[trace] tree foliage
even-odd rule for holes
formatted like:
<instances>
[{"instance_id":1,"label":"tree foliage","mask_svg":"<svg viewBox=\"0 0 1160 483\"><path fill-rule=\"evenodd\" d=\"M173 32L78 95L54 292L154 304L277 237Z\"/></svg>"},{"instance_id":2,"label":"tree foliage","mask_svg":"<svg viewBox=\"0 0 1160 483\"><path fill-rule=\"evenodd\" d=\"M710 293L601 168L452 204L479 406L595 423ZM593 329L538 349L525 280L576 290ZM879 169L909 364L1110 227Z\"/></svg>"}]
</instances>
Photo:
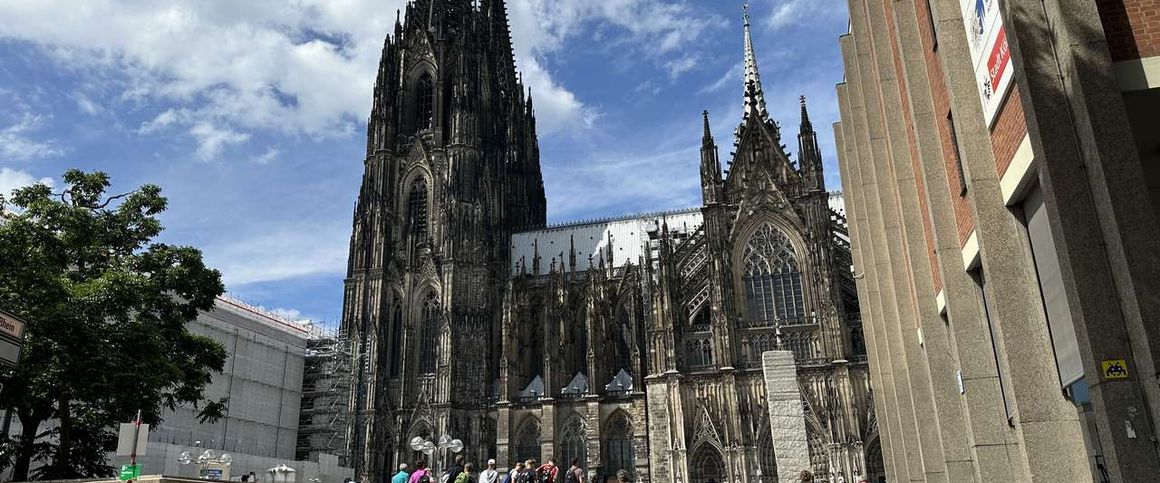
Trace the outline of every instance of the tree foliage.
<instances>
[{"instance_id":1,"label":"tree foliage","mask_svg":"<svg viewBox=\"0 0 1160 483\"><path fill-rule=\"evenodd\" d=\"M63 175L64 190L58 194L43 184L17 189L9 201L0 196L0 307L27 321L24 351L18 369L1 375L0 406L13 411L22 426L22 434L4 442L0 466L12 464L16 481L32 478L55 479L114 475L105 455L116 445L116 423L129 421L139 409L145 421L157 425L164 410L188 404L198 407L203 418L217 419L226 401L207 401L202 394L215 372L222 371L226 350L213 339L188 332L184 324L195 319L199 311L210 310L223 289L220 273L205 266L199 249L155 242L163 228L158 217L168 206L158 187L150 184L120 195L108 195L109 178L105 173L70 170ZM32 462L42 464L29 475Z\"/></svg>"}]
</instances>

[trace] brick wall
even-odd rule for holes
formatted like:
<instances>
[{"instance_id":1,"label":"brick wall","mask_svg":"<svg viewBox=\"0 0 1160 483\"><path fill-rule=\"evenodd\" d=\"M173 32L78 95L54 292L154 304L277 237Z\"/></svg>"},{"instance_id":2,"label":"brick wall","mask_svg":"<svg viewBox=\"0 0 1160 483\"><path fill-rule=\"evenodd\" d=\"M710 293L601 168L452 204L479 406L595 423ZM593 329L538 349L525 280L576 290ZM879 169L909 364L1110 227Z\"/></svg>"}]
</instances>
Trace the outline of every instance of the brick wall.
<instances>
[{"instance_id":1,"label":"brick wall","mask_svg":"<svg viewBox=\"0 0 1160 483\"><path fill-rule=\"evenodd\" d=\"M911 113L910 98L908 94L905 82L906 78L902 63L902 55L899 48L897 33L894 22L893 0L883 0L888 28L891 35L891 45L896 77L899 81L902 108L906 126L911 164L918 195L919 205L923 221L924 241L924 247L931 270L936 292L941 289L941 280L933 237L933 229L930 219L930 212L926 197L926 190L920 164L920 156L918 150L917 136Z\"/></svg>"},{"instance_id":2,"label":"brick wall","mask_svg":"<svg viewBox=\"0 0 1160 483\"><path fill-rule=\"evenodd\" d=\"M968 198L960 195L959 177L954 156L954 148L951 138L951 133L946 118L950 113L949 97L940 61L936 49L934 33L928 20L929 11L928 1L915 1L916 12L924 49L926 53L925 58L927 73L933 99L935 116L938 123L948 184L947 189L953 205L960 246L965 245L966 241L974 230L974 222Z\"/></svg>"},{"instance_id":3,"label":"brick wall","mask_svg":"<svg viewBox=\"0 0 1160 483\"><path fill-rule=\"evenodd\" d=\"M1002 178L1009 167L1015 153L1027 133L1027 128L1018 88L1012 88L998 115L991 132L991 143L998 176Z\"/></svg>"},{"instance_id":4,"label":"brick wall","mask_svg":"<svg viewBox=\"0 0 1160 483\"><path fill-rule=\"evenodd\" d=\"M1096 0L1097 5L1113 61L1118 61L1145 58L1160 55L1160 0Z\"/></svg>"}]
</instances>

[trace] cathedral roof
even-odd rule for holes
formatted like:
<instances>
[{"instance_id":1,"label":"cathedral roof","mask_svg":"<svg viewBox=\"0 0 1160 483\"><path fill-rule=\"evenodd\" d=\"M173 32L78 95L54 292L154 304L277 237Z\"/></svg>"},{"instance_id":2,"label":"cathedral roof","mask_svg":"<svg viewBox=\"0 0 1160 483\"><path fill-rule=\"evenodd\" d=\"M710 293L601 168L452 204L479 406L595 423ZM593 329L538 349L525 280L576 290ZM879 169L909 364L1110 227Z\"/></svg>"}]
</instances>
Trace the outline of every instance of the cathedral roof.
<instances>
[{"instance_id":1,"label":"cathedral roof","mask_svg":"<svg viewBox=\"0 0 1160 483\"><path fill-rule=\"evenodd\" d=\"M622 267L629 263L639 264L649 238L648 233L666 223L671 231L682 233L692 233L703 223L700 208L685 209L565 223L530 231L514 233L511 238L511 266L513 275L524 273L532 275L544 275L549 273L553 265L569 270L569 262L575 249L576 271L586 271L589 267L589 256L593 267L598 266L602 258L606 267L611 257L612 268ZM537 255L540 260L535 262Z\"/></svg>"}]
</instances>

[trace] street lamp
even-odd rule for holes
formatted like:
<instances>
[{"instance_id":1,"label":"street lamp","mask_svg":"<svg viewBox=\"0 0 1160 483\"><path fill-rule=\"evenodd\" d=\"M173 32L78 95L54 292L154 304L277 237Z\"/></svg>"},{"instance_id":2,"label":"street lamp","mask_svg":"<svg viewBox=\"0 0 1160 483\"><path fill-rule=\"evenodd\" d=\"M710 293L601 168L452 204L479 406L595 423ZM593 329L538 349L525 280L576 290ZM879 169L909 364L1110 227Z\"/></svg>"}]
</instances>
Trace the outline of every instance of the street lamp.
<instances>
[{"instance_id":1,"label":"street lamp","mask_svg":"<svg viewBox=\"0 0 1160 483\"><path fill-rule=\"evenodd\" d=\"M445 434L440 436L437 443L431 441L421 436L416 436L410 441L410 445L414 451L419 451L429 456L433 454L437 449L440 453L441 458L444 450L449 450L453 453L459 453L463 451L464 445L461 440L452 438L451 436ZM442 469L440 464L440 470Z\"/></svg>"},{"instance_id":2,"label":"street lamp","mask_svg":"<svg viewBox=\"0 0 1160 483\"><path fill-rule=\"evenodd\" d=\"M233 458L230 454L226 453L219 455L211 449L207 449L196 457L196 461L199 466L199 478L204 479L208 479L225 480L229 478L228 468L232 465ZM189 451L183 451L177 458L180 465L188 465L194 462L195 460ZM200 440L194 444L200 446Z\"/></svg>"}]
</instances>

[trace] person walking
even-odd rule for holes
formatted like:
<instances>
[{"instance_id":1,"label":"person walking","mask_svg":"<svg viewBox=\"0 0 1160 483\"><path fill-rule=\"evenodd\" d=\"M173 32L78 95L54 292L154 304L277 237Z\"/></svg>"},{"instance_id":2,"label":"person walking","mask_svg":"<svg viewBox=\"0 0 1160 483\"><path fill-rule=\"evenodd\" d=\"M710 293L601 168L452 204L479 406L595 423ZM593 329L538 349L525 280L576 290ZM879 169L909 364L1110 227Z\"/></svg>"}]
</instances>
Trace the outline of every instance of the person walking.
<instances>
[{"instance_id":1,"label":"person walking","mask_svg":"<svg viewBox=\"0 0 1160 483\"><path fill-rule=\"evenodd\" d=\"M537 468L536 473L537 476L536 483L556 483L559 469L556 465L556 461L555 458L549 458L544 464Z\"/></svg>"},{"instance_id":2,"label":"person walking","mask_svg":"<svg viewBox=\"0 0 1160 483\"><path fill-rule=\"evenodd\" d=\"M478 483L499 483L499 474L496 468L496 463L495 459L489 459L487 462L487 468L482 471L479 476Z\"/></svg>"},{"instance_id":3,"label":"person walking","mask_svg":"<svg viewBox=\"0 0 1160 483\"><path fill-rule=\"evenodd\" d=\"M434 479L430 471L426 466L426 462L423 460L418 460L415 464L415 470L408 479L409 483L434 483Z\"/></svg>"},{"instance_id":4,"label":"person walking","mask_svg":"<svg viewBox=\"0 0 1160 483\"><path fill-rule=\"evenodd\" d=\"M397 473L391 478L391 483L408 483L409 473L407 472L408 466L405 462L399 465Z\"/></svg>"},{"instance_id":5,"label":"person walking","mask_svg":"<svg viewBox=\"0 0 1160 483\"><path fill-rule=\"evenodd\" d=\"M459 476L463 473L465 465L465 457L462 455L457 455L454 464L443 477L442 481L445 483L452 483L456 482Z\"/></svg>"},{"instance_id":6,"label":"person walking","mask_svg":"<svg viewBox=\"0 0 1160 483\"><path fill-rule=\"evenodd\" d=\"M514 483L537 483L537 470L538 466L535 459L529 459L524 462L523 468L519 475L518 474Z\"/></svg>"},{"instance_id":7,"label":"person walking","mask_svg":"<svg viewBox=\"0 0 1160 483\"><path fill-rule=\"evenodd\" d=\"M517 483L520 474L522 474L524 467L524 463L518 461L505 477L502 483Z\"/></svg>"},{"instance_id":8,"label":"person walking","mask_svg":"<svg viewBox=\"0 0 1160 483\"><path fill-rule=\"evenodd\" d=\"M461 471L454 481L454 483L473 483L474 477L474 463L466 463L463 467L462 473Z\"/></svg>"},{"instance_id":9,"label":"person walking","mask_svg":"<svg viewBox=\"0 0 1160 483\"><path fill-rule=\"evenodd\" d=\"M567 471L563 483L586 483L585 475L583 470L579 465L578 459L573 459L570 464L570 466Z\"/></svg>"}]
</instances>

